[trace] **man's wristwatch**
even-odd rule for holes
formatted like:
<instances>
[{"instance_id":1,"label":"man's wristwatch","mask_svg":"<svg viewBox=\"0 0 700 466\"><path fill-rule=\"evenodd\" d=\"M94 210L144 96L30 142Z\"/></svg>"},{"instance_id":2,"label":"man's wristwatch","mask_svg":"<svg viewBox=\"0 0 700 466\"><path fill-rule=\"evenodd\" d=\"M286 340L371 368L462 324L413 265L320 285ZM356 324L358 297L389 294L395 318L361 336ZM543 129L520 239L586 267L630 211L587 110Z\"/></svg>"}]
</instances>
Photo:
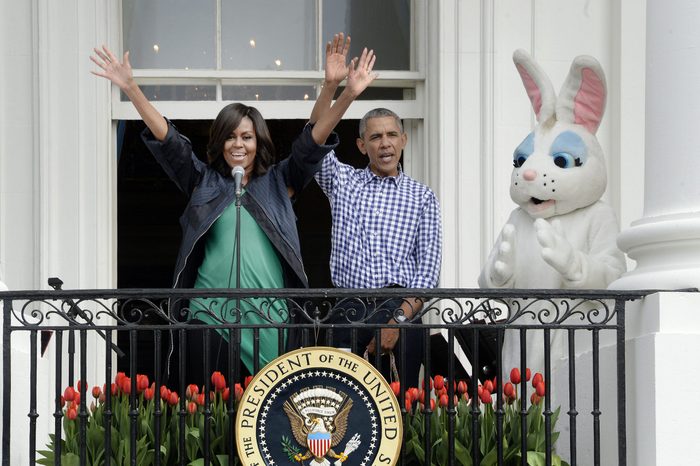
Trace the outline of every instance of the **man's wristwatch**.
<instances>
[{"instance_id":1,"label":"man's wristwatch","mask_svg":"<svg viewBox=\"0 0 700 466\"><path fill-rule=\"evenodd\" d=\"M394 320L399 324L408 321L407 317L404 315L396 315L398 316L394 316Z\"/></svg>"}]
</instances>

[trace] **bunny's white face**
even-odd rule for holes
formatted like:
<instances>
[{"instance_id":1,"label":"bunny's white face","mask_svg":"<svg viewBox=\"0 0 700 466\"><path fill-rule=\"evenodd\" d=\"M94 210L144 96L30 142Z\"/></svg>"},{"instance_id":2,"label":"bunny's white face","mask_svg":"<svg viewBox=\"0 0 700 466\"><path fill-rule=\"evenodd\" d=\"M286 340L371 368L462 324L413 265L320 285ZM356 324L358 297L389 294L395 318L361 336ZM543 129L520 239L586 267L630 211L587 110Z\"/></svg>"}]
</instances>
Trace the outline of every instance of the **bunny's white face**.
<instances>
[{"instance_id":1,"label":"bunny's white face","mask_svg":"<svg viewBox=\"0 0 700 466\"><path fill-rule=\"evenodd\" d=\"M532 218L547 218L557 215L561 215L592 204L601 198L606 188L607 180L606 169L601 148L596 138L580 125L557 122L551 127L538 126L516 149L513 156L514 169L511 178L510 194L513 201L526 211Z\"/></svg>"}]
</instances>

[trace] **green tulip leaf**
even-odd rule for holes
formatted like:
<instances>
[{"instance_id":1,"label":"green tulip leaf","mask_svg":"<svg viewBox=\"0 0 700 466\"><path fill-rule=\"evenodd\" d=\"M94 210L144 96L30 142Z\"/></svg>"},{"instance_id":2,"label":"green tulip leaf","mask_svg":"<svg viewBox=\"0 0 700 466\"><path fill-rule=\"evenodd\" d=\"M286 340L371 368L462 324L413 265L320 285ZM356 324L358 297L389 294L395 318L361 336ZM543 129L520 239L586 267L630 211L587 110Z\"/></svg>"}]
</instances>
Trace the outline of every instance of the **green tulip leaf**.
<instances>
[{"instance_id":1,"label":"green tulip leaf","mask_svg":"<svg viewBox=\"0 0 700 466\"><path fill-rule=\"evenodd\" d=\"M463 466L472 466L472 461L471 456L466 448L459 440L455 438L455 455L458 462Z\"/></svg>"}]
</instances>

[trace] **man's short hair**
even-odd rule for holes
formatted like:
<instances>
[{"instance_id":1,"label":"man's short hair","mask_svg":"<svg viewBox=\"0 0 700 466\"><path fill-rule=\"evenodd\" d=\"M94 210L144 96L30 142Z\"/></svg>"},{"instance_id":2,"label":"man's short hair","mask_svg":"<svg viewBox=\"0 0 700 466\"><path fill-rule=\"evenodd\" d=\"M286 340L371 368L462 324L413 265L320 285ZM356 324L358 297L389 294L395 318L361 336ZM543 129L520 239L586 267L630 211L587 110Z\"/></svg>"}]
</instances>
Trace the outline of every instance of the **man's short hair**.
<instances>
[{"instance_id":1,"label":"man's short hair","mask_svg":"<svg viewBox=\"0 0 700 466\"><path fill-rule=\"evenodd\" d=\"M367 121L372 118L393 117L396 123L399 128L401 133L403 133L403 127L402 122L399 116L394 112L388 109L384 108L376 108L371 110L364 115L360 121L359 126L359 135L362 140L364 138L364 134L366 130L367 125Z\"/></svg>"}]
</instances>

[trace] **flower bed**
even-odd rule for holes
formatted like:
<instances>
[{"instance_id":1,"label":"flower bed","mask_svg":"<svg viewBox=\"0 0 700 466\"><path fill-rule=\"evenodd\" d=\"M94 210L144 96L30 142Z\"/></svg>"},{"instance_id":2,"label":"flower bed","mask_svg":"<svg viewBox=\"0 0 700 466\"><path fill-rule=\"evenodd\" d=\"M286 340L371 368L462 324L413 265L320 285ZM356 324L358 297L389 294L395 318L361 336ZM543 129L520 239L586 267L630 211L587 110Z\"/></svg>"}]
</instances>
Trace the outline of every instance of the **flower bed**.
<instances>
[{"instance_id":1,"label":"flower bed","mask_svg":"<svg viewBox=\"0 0 700 466\"><path fill-rule=\"evenodd\" d=\"M211 413L209 428L209 455L212 465L223 466L228 465L227 440L229 436L229 420L228 401L232 391L221 372L213 372L208 407L206 396L197 385L188 385L185 395L185 411L181 412L179 394L164 386L158 388L160 408L160 451L162 465L180 464L178 444L180 436L180 417L185 417L185 463L192 466L204 464L203 458L204 454L205 408L209 409ZM130 396L133 384L130 378L120 371L111 385L111 464L119 466L130 464L130 445L131 429ZM155 418L156 414L156 388L145 375L136 375L136 431L137 465L146 466L154 464L156 448ZM105 422L107 410L105 387L94 386L91 391L92 399L87 417L86 445L87 465L102 465L105 459ZM79 438L80 382L75 387L67 387L61 399L64 414L63 423L64 432L61 441L61 465L78 465L80 452ZM46 449L38 452L42 457L36 463L53 466L56 451L55 436L50 433L50 442ZM243 387L236 383L233 388L235 398L233 406L235 417L235 408L243 393ZM240 464L237 457L234 464Z\"/></svg>"},{"instance_id":2,"label":"flower bed","mask_svg":"<svg viewBox=\"0 0 700 466\"><path fill-rule=\"evenodd\" d=\"M199 386L189 385L186 390L183 410L179 394L165 386L155 387L145 375L137 375L135 384L123 373L118 373L110 387L95 386L88 392L93 397L87 413L86 458L89 465L102 465L105 459L105 421L108 414L105 390L110 389L111 464L119 466L130 464L130 446L132 417L136 417L136 464L147 466L154 464L156 451L160 452L161 465L180 465L180 419L184 417L185 463L191 466L202 465L205 448L205 409L210 412L209 435L209 457L212 465L228 466L229 450L229 416L233 415L245 388L238 384L233 385L232 412L227 408L231 390L221 372L213 372L211 379L211 391L208 398ZM405 390L404 401L407 413L404 419L404 453L408 464L447 465L449 443L448 380L437 374L431 381L427 391L413 387ZM478 406L473 414L473 399L468 392L468 385L465 381L453 382L455 460L458 465L472 466L472 430L474 416L478 418L480 466L497 465L497 414L494 409L496 382L488 380L477 390ZM522 377L517 369L512 369L509 382L503 384L503 459L506 466L521 464L521 417L522 396L517 396ZM542 402L545 392L545 382L538 372L531 380L532 391L526 417L527 427L527 465L540 466L545 464L545 425ZM81 382L75 387L67 387L61 399L63 414L63 432L60 451L62 465L78 465L81 452L79 441ZM50 433L50 441L37 464L53 465L56 452L55 435ZM559 414L558 408L551 416L552 434L552 449L560 433L553 431ZM160 422L159 443L155 431L156 399L159 399ZM553 451L552 464L556 466L568 465ZM426 436L430 437L430 458L427 462L424 448ZM426 431L426 398L432 412L429 426ZM135 386L136 402L134 412L130 411L130 396ZM399 382L392 382L391 389L399 396ZM529 368L524 379L531 382ZM241 464L236 456L233 463Z\"/></svg>"},{"instance_id":3,"label":"flower bed","mask_svg":"<svg viewBox=\"0 0 700 466\"><path fill-rule=\"evenodd\" d=\"M426 429L426 392L415 388L406 389L404 400L407 414L404 420L404 453L408 464L426 465L425 438L430 437L430 457L426 464L441 466L448 464L449 441L448 436L448 381L438 374L432 380L427 394L431 411L438 409L430 415L429 429ZM455 463L464 466L472 466L472 429L474 416L478 417L480 466L498 465L497 438L497 417L494 409L496 381L487 380L483 385L479 384L477 395L479 401L476 412L472 413L473 398L468 395L468 384L464 380L454 384L454 394L453 405L455 409L454 429ZM510 381L503 385L503 440L503 464L507 466L520 465L522 461L521 440L521 413L522 399L517 392L521 380L520 371L514 368L510 374ZM527 464L531 466L545 466L545 420L543 414L543 398L545 394L545 383L541 374L536 373L532 380L532 391L526 417L527 427ZM551 417L552 435L552 450L559 435L554 429L560 411L558 407ZM569 465L552 451L552 464L556 466ZM398 383L393 383L392 388L398 397L399 393ZM530 370L526 369L526 381L530 382Z\"/></svg>"}]
</instances>

